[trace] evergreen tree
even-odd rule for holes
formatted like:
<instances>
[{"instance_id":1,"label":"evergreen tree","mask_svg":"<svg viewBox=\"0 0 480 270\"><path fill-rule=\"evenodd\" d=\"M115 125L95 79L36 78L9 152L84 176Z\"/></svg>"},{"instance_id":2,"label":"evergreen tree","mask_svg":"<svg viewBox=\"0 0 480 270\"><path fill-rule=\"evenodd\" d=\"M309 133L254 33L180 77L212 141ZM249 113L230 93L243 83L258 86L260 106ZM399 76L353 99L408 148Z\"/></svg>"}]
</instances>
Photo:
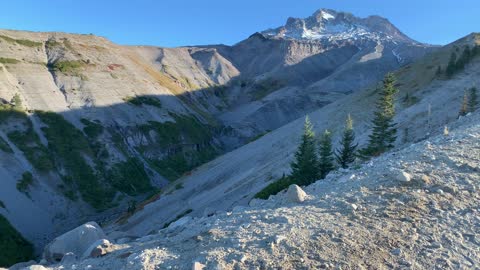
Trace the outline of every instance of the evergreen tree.
<instances>
[{"instance_id":1,"label":"evergreen tree","mask_svg":"<svg viewBox=\"0 0 480 270\"><path fill-rule=\"evenodd\" d=\"M472 87L469 91L468 112L473 112L477 109L478 103L478 98L477 91L476 87Z\"/></svg>"},{"instance_id":2,"label":"evergreen tree","mask_svg":"<svg viewBox=\"0 0 480 270\"><path fill-rule=\"evenodd\" d=\"M395 114L394 96L397 92L395 85L395 77L391 72L385 76L383 83L383 88L380 94L380 97L376 105L376 110L374 114L372 133L369 137L369 141L366 148L361 150L360 154L365 157L378 155L392 148L396 138L396 131L397 133L396 125L393 121Z\"/></svg>"},{"instance_id":3,"label":"evergreen tree","mask_svg":"<svg viewBox=\"0 0 480 270\"><path fill-rule=\"evenodd\" d=\"M345 169L349 167L349 165L355 161L356 147L357 149L358 144L355 144L355 133L353 129L353 121L349 113L346 122L345 127L342 138L341 144L341 148L336 150L335 157L337 162L341 167Z\"/></svg>"},{"instance_id":4,"label":"evergreen tree","mask_svg":"<svg viewBox=\"0 0 480 270\"><path fill-rule=\"evenodd\" d=\"M455 66L456 71L464 69L466 65L471 59L471 50L469 46L467 44L462 54L459 58L456 64L456 68Z\"/></svg>"},{"instance_id":5,"label":"evergreen tree","mask_svg":"<svg viewBox=\"0 0 480 270\"><path fill-rule=\"evenodd\" d=\"M463 98L462 104L459 112L459 116L465 116L468 112L468 104L469 104L467 92L465 91Z\"/></svg>"},{"instance_id":6,"label":"evergreen tree","mask_svg":"<svg viewBox=\"0 0 480 270\"><path fill-rule=\"evenodd\" d=\"M318 169L318 159L316 151L315 138L315 134L313 130L313 126L310 121L308 115L305 119L304 130L302 137L302 140L295 155L295 161L291 164L292 172L291 177L296 184L302 185L306 185L311 183L315 181L319 178Z\"/></svg>"},{"instance_id":7,"label":"evergreen tree","mask_svg":"<svg viewBox=\"0 0 480 270\"><path fill-rule=\"evenodd\" d=\"M334 163L334 155L332 149L332 142L331 133L327 130L325 130L320 139L319 156L319 169L320 179L324 179L330 171L331 171L335 168Z\"/></svg>"},{"instance_id":8,"label":"evergreen tree","mask_svg":"<svg viewBox=\"0 0 480 270\"><path fill-rule=\"evenodd\" d=\"M449 62L446 69L446 75L450 77L453 76L453 75L456 71L457 56L455 52L452 52Z\"/></svg>"}]
</instances>

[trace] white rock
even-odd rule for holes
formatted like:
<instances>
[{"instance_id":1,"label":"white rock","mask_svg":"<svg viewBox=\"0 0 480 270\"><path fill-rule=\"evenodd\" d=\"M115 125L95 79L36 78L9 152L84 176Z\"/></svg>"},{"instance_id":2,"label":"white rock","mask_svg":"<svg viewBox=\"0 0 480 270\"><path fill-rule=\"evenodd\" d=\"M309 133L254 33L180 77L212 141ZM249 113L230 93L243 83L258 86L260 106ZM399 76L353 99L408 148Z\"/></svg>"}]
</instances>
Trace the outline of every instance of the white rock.
<instances>
[{"instance_id":1,"label":"white rock","mask_svg":"<svg viewBox=\"0 0 480 270\"><path fill-rule=\"evenodd\" d=\"M201 270L205 268L205 265L202 264L198 262L194 262L193 267L192 265L192 270Z\"/></svg>"},{"instance_id":2,"label":"white rock","mask_svg":"<svg viewBox=\"0 0 480 270\"><path fill-rule=\"evenodd\" d=\"M307 195L298 185L293 184L289 186L289 187L286 194L286 197L289 202L303 202L305 199Z\"/></svg>"},{"instance_id":3,"label":"white rock","mask_svg":"<svg viewBox=\"0 0 480 270\"><path fill-rule=\"evenodd\" d=\"M407 182L411 181L412 177L411 175L403 171L400 171L396 174L395 179L401 182Z\"/></svg>"},{"instance_id":4,"label":"white rock","mask_svg":"<svg viewBox=\"0 0 480 270\"><path fill-rule=\"evenodd\" d=\"M358 206L355 204L351 204L351 206L354 211L358 209Z\"/></svg>"},{"instance_id":5,"label":"white rock","mask_svg":"<svg viewBox=\"0 0 480 270\"><path fill-rule=\"evenodd\" d=\"M281 243L283 241L287 239L285 236L281 235L277 235L275 238L274 244L275 243L277 245Z\"/></svg>"},{"instance_id":6,"label":"white rock","mask_svg":"<svg viewBox=\"0 0 480 270\"><path fill-rule=\"evenodd\" d=\"M92 244L101 239L105 239L106 235L97 223L93 222L88 222L56 238L50 243L45 247L43 257L49 262L57 262L61 261L64 255L70 252L77 254L84 254L85 252Z\"/></svg>"}]
</instances>

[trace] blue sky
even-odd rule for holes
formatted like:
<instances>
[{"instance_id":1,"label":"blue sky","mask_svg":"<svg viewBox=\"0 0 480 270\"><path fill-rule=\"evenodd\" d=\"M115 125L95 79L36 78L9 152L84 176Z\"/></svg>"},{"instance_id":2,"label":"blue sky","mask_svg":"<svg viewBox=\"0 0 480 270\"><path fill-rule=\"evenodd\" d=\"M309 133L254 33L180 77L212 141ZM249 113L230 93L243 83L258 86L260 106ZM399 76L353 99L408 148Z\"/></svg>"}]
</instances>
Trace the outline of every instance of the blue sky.
<instances>
[{"instance_id":1,"label":"blue sky","mask_svg":"<svg viewBox=\"0 0 480 270\"><path fill-rule=\"evenodd\" d=\"M472 32L480 32L480 1L476 0L305 0L147 0L128 1L124 0L109 1L103 0L5 0L0 2L0 28L39 31L60 31L78 33L91 33L106 37L119 44L172 46L211 44L233 44L246 38L255 32L283 25L288 17L307 17L320 8L330 8L342 11L347 11L361 17L376 14L387 18L405 33L417 41L435 44L446 44Z\"/></svg>"}]
</instances>

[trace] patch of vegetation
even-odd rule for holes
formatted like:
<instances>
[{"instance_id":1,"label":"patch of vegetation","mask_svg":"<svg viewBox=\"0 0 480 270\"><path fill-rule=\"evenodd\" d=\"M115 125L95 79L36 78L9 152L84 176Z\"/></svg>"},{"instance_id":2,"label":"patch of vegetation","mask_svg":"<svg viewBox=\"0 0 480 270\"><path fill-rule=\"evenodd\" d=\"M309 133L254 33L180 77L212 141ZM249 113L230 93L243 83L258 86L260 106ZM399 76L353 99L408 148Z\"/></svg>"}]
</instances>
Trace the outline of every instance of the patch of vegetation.
<instances>
[{"instance_id":1,"label":"patch of vegetation","mask_svg":"<svg viewBox=\"0 0 480 270\"><path fill-rule=\"evenodd\" d=\"M0 150L7 153L13 153L13 151L6 141L1 137L0 138Z\"/></svg>"},{"instance_id":2,"label":"patch of vegetation","mask_svg":"<svg viewBox=\"0 0 480 270\"><path fill-rule=\"evenodd\" d=\"M456 51L451 53L450 59L446 68L445 72L447 76L447 77L451 77L460 71L464 70L465 66L470 62L476 57L480 55L480 45L475 45L472 49L470 46L466 45L464 48L462 53L458 56L456 52L457 52L461 51L460 50L457 46ZM437 73L439 72L437 69Z\"/></svg>"},{"instance_id":3,"label":"patch of vegetation","mask_svg":"<svg viewBox=\"0 0 480 270\"><path fill-rule=\"evenodd\" d=\"M86 161L84 156L92 156L93 152L85 136L69 122L64 119L61 115L50 112L37 111L36 114L47 126L42 129L49 143L49 148L57 157L58 162L62 165L67 175L64 178L64 182L68 185L72 186L72 189L79 191L84 201L99 209L106 207L108 203L113 199L114 192L104 185L99 179L99 177Z\"/></svg>"},{"instance_id":4,"label":"patch of vegetation","mask_svg":"<svg viewBox=\"0 0 480 270\"><path fill-rule=\"evenodd\" d=\"M21 123L23 122L25 126L25 130L16 130L9 133L7 135L10 141L18 147L24 154L27 159L35 169L45 172L54 169L54 165L47 148L42 144L36 132L34 131L32 123L25 113L13 110L0 111L0 118L9 119Z\"/></svg>"},{"instance_id":5,"label":"patch of vegetation","mask_svg":"<svg viewBox=\"0 0 480 270\"><path fill-rule=\"evenodd\" d=\"M287 188L292 184L294 184L294 183L293 179L287 176L285 176L271 183L255 195L254 198L265 200L269 198L271 195L275 195Z\"/></svg>"},{"instance_id":6,"label":"patch of vegetation","mask_svg":"<svg viewBox=\"0 0 480 270\"><path fill-rule=\"evenodd\" d=\"M28 191L29 187L33 184L33 177L31 173L27 171L28 172L26 172L22 174L22 178L17 182L16 186L17 190L28 195Z\"/></svg>"},{"instance_id":7,"label":"patch of vegetation","mask_svg":"<svg viewBox=\"0 0 480 270\"><path fill-rule=\"evenodd\" d=\"M108 178L112 185L112 186L121 191L130 195L136 195L144 193L152 189L150 179L147 174L144 167L143 163L139 160L135 158L131 158L126 161L115 164L110 171Z\"/></svg>"},{"instance_id":8,"label":"patch of vegetation","mask_svg":"<svg viewBox=\"0 0 480 270\"><path fill-rule=\"evenodd\" d=\"M53 49L53 48L61 46L61 43L57 41L54 39L50 39L46 41L46 48L49 49Z\"/></svg>"},{"instance_id":9,"label":"patch of vegetation","mask_svg":"<svg viewBox=\"0 0 480 270\"><path fill-rule=\"evenodd\" d=\"M271 79L266 79L262 81L256 83L254 86L253 99L258 100L262 99L271 93L272 93L280 89L286 85L284 81L276 79L270 78Z\"/></svg>"},{"instance_id":10,"label":"patch of vegetation","mask_svg":"<svg viewBox=\"0 0 480 270\"><path fill-rule=\"evenodd\" d=\"M0 200L0 208L6 209L6 206L3 201Z\"/></svg>"},{"instance_id":11,"label":"patch of vegetation","mask_svg":"<svg viewBox=\"0 0 480 270\"><path fill-rule=\"evenodd\" d=\"M69 61L58 61L54 62L52 66L54 70L56 70L66 74L78 75L78 72L85 64L86 63L80 60L71 60Z\"/></svg>"},{"instance_id":12,"label":"patch of vegetation","mask_svg":"<svg viewBox=\"0 0 480 270\"><path fill-rule=\"evenodd\" d=\"M19 60L11 58L8 58L0 57L0 63L3 64L16 64L20 62Z\"/></svg>"},{"instance_id":13,"label":"patch of vegetation","mask_svg":"<svg viewBox=\"0 0 480 270\"><path fill-rule=\"evenodd\" d=\"M7 36L1 35L0 34L0 39L2 39L10 43L17 43L17 44L29 47L39 47L43 45L43 43L24 39L15 39Z\"/></svg>"},{"instance_id":14,"label":"patch of vegetation","mask_svg":"<svg viewBox=\"0 0 480 270\"><path fill-rule=\"evenodd\" d=\"M159 99L155 97L149 96L136 96L134 97L128 96L123 99L126 102L136 106L148 105L160 108L162 107L162 105Z\"/></svg>"},{"instance_id":15,"label":"patch of vegetation","mask_svg":"<svg viewBox=\"0 0 480 270\"><path fill-rule=\"evenodd\" d=\"M180 219L193 211L192 209L189 209L180 214L174 219L169 222L165 223L163 227L163 229L167 228L169 225L179 220Z\"/></svg>"},{"instance_id":16,"label":"patch of vegetation","mask_svg":"<svg viewBox=\"0 0 480 270\"><path fill-rule=\"evenodd\" d=\"M156 170L163 176L169 180L172 181L176 180L184 174L190 171L196 167L207 162L211 160L217 156L217 152L210 145L201 150L177 153L166 158L159 160L149 160L152 167Z\"/></svg>"},{"instance_id":17,"label":"patch of vegetation","mask_svg":"<svg viewBox=\"0 0 480 270\"><path fill-rule=\"evenodd\" d=\"M10 223L4 216L0 215L0 267L8 267L16 263L26 261L33 259L34 252L32 244L27 241L23 237Z\"/></svg>"},{"instance_id":18,"label":"patch of vegetation","mask_svg":"<svg viewBox=\"0 0 480 270\"><path fill-rule=\"evenodd\" d=\"M84 132L89 138L94 139L96 138L103 133L104 129L102 125L98 123L90 121L90 120L83 118L79 121L85 126L83 129Z\"/></svg>"},{"instance_id":19,"label":"patch of vegetation","mask_svg":"<svg viewBox=\"0 0 480 270\"><path fill-rule=\"evenodd\" d=\"M151 166L163 176L170 180L174 180L197 166L213 159L219 153L210 145L215 127L202 123L194 117L172 114L171 117L175 119L175 122L169 121L162 123L153 121L139 127L139 130L152 142L159 148L171 149L167 157L161 159L149 158L148 160ZM137 149L142 153L148 152L152 144L148 147L138 147Z\"/></svg>"},{"instance_id":20,"label":"patch of vegetation","mask_svg":"<svg viewBox=\"0 0 480 270\"><path fill-rule=\"evenodd\" d=\"M151 131L155 132L157 136L157 143L162 147L171 146L177 144L202 144L210 141L212 136L211 127L203 124L194 117L173 114L169 114L174 118L175 122L168 121L163 123L151 121L147 124L138 127L147 135Z\"/></svg>"},{"instance_id":21,"label":"patch of vegetation","mask_svg":"<svg viewBox=\"0 0 480 270\"><path fill-rule=\"evenodd\" d=\"M177 183L175 186L175 190L179 190L184 188L183 183Z\"/></svg>"}]
</instances>

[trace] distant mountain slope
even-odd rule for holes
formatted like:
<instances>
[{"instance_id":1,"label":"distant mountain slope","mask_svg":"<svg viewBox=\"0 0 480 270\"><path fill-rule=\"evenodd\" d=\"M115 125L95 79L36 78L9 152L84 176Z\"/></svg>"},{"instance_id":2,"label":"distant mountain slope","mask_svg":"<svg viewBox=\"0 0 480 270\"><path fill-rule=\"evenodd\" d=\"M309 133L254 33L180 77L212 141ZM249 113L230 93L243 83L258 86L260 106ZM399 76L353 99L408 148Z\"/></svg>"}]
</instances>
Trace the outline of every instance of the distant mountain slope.
<instances>
[{"instance_id":1,"label":"distant mountain slope","mask_svg":"<svg viewBox=\"0 0 480 270\"><path fill-rule=\"evenodd\" d=\"M148 55L151 62L167 74L188 87L214 89L216 94L222 100L212 99L210 94L204 97L205 108L222 120L226 126L232 126L245 139L279 127L308 112L313 111L350 93L369 86L379 80L385 73L399 68L430 52L434 51L437 47L417 42L407 37L386 19L376 16L372 16L364 19L356 17L351 14L322 9L305 19L289 18L285 26L257 33L233 46L200 46L170 49L136 48ZM214 83L224 81L224 87L216 88Z\"/></svg>"}]
</instances>

